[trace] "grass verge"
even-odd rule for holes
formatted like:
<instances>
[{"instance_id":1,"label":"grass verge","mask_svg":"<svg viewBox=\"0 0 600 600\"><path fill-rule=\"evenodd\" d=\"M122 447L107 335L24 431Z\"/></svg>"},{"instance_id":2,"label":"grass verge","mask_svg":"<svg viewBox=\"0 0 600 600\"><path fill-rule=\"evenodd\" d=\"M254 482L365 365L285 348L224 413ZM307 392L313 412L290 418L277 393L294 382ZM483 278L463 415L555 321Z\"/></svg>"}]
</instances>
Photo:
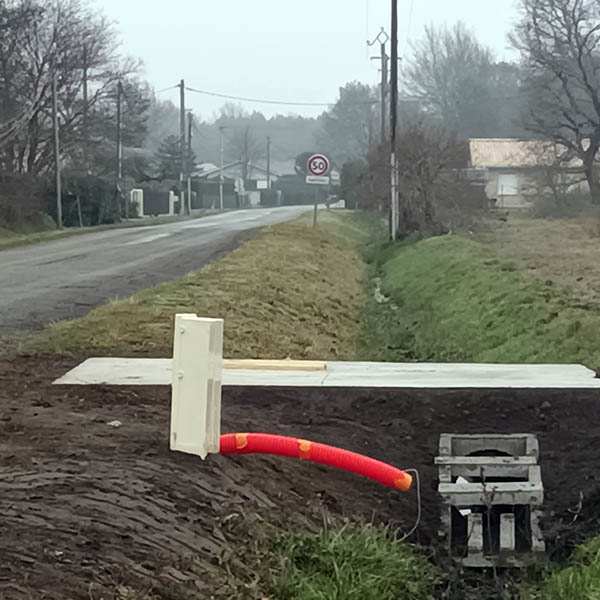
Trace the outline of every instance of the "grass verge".
<instances>
[{"instance_id":1,"label":"grass verge","mask_svg":"<svg viewBox=\"0 0 600 600\"><path fill-rule=\"evenodd\" d=\"M381 288L388 301L382 306L371 300L367 318L367 331L363 353L392 360L419 360L515 363L581 363L594 368L600 365L600 353L597 342L600 331L600 310L582 304L568 289L554 285L553 281L542 281L522 276L516 263L499 259L493 249L479 242L459 236L444 236L381 251L377 262L382 281Z\"/></svg>"},{"instance_id":2,"label":"grass verge","mask_svg":"<svg viewBox=\"0 0 600 600\"><path fill-rule=\"evenodd\" d=\"M308 218L264 229L256 240L249 241L223 259L180 278L97 308L82 318L51 325L32 342L35 349L65 354L172 356L173 316L177 313L190 313L226 319L224 349L225 356L248 358L353 359L360 326L359 316L365 303L364 280L366 267L354 248L357 239L365 235L358 226L334 214L321 214L318 228L314 231Z\"/></svg>"}]
</instances>

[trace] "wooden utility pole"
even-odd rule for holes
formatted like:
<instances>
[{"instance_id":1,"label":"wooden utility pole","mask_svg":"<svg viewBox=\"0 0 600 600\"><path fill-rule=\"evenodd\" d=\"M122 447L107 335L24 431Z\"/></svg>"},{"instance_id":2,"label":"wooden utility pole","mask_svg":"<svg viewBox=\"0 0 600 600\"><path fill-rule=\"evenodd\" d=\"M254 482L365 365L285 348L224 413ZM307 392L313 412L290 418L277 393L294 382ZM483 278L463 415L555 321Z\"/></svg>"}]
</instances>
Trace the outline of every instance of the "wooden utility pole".
<instances>
[{"instance_id":1,"label":"wooden utility pole","mask_svg":"<svg viewBox=\"0 0 600 600\"><path fill-rule=\"evenodd\" d=\"M191 160L192 154L192 136L193 116L191 110L188 114L188 139L187 154L188 152L186 168L187 166L187 193L186 210L186 214L191 214L191 201L192 197L191 192L191 172L192 164Z\"/></svg>"},{"instance_id":2,"label":"wooden utility pole","mask_svg":"<svg viewBox=\"0 0 600 600\"><path fill-rule=\"evenodd\" d=\"M117 176L117 186L119 186L122 178L122 97L123 91L121 82L119 81L117 85L117 170L116 168Z\"/></svg>"},{"instance_id":3,"label":"wooden utility pole","mask_svg":"<svg viewBox=\"0 0 600 600\"><path fill-rule=\"evenodd\" d=\"M114 216L116 221L120 221L121 213L121 190L122 168L122 98L123 92L121 80L119 81L117 85L117 157L116 173L115 196ZM125 206L125 217L128 218L128 204L126 201Z\"/></svg>"},{"instance_id":4,"label":"wooden utility pole","mask_svg":"<svg viewBox=\"0 0 600 600\"><path fill-rule=\"evenodd\" d=\"M52 109L53 117L54 139L55 168L56 172L56 189L57 211L57 225L59 229L63 229L62 204L62 193L61 170L60 150L59 131L59 125L57 100L56 72L53 68L52 83Z\"/></svg>"},{"instance_id":5,"label":"wooden utility pole","mask_svg":"<svg viewBox=\"0 0 600 600\"><path fill-rule=\"evenodd\" d=\"M391 0L391 11L392 15L391 30L391 82L390 115L390 152L391 174L391 212L390 235L391 239L395 240L397 236L398 216L398 176L396 156L397 103L398 95L398 30L397 7L397 0Z\"/></svg>"},{"instance_id":6,"label":"wooden utility pole","mask_svg":"<svg viewBox=\"0 0 600 600\"><path fill-rule=\"evenodd\" d=\"M381 71L382 75L381 88L381 145L385 145L386 135L386 122L387 118L386 103L388 80L388 58L386 51L385 42L380 43L381 57Z\"/></svg>"},{"instance_id":7,"label":"wooden utility pole","mask_svg":"<svg viewBox=\"0 0 600 600\"><path fill-rule=\"evenodd\" d=\"M89 174L89 148L88 115L88 65L87 44L84 44L83 49L83 146L84 168L85 172Z\"/></svg>"},{"instance_id":8,"label":"wooden utility pole","mask_svg":"<svg viewBox=\"0 0 600 600\"><path fill-rule=\"evenodd\" d=\"M267 190L270 190L271 186L271 178L270 161L270 157L271 137L267 135Z\"/></svg>"},{"instance_id":9,"label":"wooden utility pole","mask_svg":"<svg viewBox=\"0 0 600 600\"><path fill-rule=\"evenodd\" d=\"M185 197L184 188L185 158L186 152L186 129L185 106L185 84L184 79L181 79L179 87L180 87L180 164L180 214L184 214Z\"/></svg>"}]
</instances>

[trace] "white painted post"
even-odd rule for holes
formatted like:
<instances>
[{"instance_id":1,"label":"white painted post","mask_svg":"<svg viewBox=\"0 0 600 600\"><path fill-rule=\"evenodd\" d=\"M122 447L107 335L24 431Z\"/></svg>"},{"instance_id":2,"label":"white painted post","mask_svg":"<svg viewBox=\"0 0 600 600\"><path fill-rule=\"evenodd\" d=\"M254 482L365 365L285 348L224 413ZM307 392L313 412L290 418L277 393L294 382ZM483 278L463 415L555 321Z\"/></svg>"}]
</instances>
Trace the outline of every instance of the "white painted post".
<instances>
[{"instance_id":1,"label":"white painted post","mask_svg":"<svg viewBox=\"0 0 600 600\"><path fill-rule=\"evenodd\" d=\"M193 314L178 314L175 320L174 347L172 370L172 393L170 446L172 450L199 455L204 459L208 453L219 453L221 409L221 379L223 363L223 320L200 318Z\"/></svg>"},{"instance_id":2,"label":"white painted post","mask_svg":"<svg viewBox=\"0 0 600 600\"><path fill-rule=\"evenodd\" d=\"M169 210L168 214L171 216L175 215L175 203L177 198L173 191L169 191Z\"/></svg>"},{"instance_id":3,"label":"white painted post","mask_svg":"<svg viewBox=\"0 0 600 600\"><path fill-rule=\"evenodd\" d=\"M144 217L144 208L143 189L132 189L130 192L130 203L137 206L137 212L139 217Z\"/></svg>"}]
</instances>

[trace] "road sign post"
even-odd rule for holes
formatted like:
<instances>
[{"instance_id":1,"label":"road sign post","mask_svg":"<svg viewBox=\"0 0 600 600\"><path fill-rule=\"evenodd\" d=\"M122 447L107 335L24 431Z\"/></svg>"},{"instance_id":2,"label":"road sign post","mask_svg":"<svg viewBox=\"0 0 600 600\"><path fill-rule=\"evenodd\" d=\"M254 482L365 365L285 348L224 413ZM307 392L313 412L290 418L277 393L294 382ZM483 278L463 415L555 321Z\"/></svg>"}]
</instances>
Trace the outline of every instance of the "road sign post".
<instances>
[{"instance_id":1,"label":"road sign post","mask_svg":"<svg viewBox=\"0 0 600 600\"><path fill-rule=\"evenodd\" d=\"M330 161L324 154L314 154L307 160L307 170L306 183L314 185L330 185L330 177L327 176L330 168ZM318 202L319 189L317 186L315 189L314 205L313 220L313 227L317 226Z\"/></svg>"}]
</instances>

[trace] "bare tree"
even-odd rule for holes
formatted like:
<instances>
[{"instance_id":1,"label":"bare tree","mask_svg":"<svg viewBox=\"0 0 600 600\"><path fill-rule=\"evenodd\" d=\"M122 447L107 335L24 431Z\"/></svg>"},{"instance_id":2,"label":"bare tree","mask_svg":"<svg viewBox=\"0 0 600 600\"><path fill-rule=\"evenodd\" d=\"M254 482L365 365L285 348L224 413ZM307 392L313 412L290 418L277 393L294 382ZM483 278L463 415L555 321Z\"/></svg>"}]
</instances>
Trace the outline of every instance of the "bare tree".
<instances>
[{"instance_id":1,"label":"bare tree","mask_svg":"<svg viewBox=\"0 0 600 600\"><path fill-rule=\"evenodd\" d=\"M520 50L531 94L528 129L537 135L555 142L580 159L593 202L600 203L600 185L596 164L596 159L600 145L600 3L596 0L520 0L522 19L511 38L514 47Z\"/></svg>"},{"instance_id":2,"label":"bare tree","mask_svg":"<svg viewBox=\"0 0 600 600\"><path fill-rule=\"evenodd\" d=\"M83 116L86 110L92 119L103 121L107 116L107 107L101 105L114 91L117 81L135 72L138 65L134 60L121 61L118 55L118 45L112 24L94 10L83 0L61 0L51 3L40 0L6 0L0 7L0 42L0 121L18 121L20 126L10 128L12 135L0 135L1 148L0 165L8 171L42 173L51 167L52 159L51 110L50 87L52 76L56 77L58 104L61 128L62 150L68 160L81 152ZM84 65L87 67L89 94L87 106L83 106L82 96ZM98 133L104 138L107 127L95 125ZM2 14L13 15L13 20L1 19ZM27 14L27 19L17 19L16 15Z\"/></svg>"},{"instance_id":3,"label":"bare tree","mask_svg":"<svg viewBox=\"0 0 600 600\"><path fill-rule=\"evenodd\" d=\"M486 208L487 201L482 187L476 185L464 176L464 170L468 161L467 144L435 123L424 119L420 119L408 123L399 131L398 140L399 202L398 230L400 237L415 232L426 235L436 235L467 224L480 212Z\"/></svg>"},{"instance_id":4,"label":"bare tree","mask_svg":"<svg viewBox=\"0 0 600 600\"><path fill-rule=\"evenodd\" d=\"M542 207L550 215L553 211L558 214L566 214L573 197L573 192L578 191L586 179L580 168L580 161L572 150L550 140L529 142L527 151L531 154L533 162L529 179L523 186L522 192L529 196L533 203L534 213L540 214Z\"/></svg>"},{"instance_id":5,"label":"bare tree","mask_svg":"<svg viewBox=\"0 0 600 600\"><path fill-rule=\"evenodd\" d=\"M488 207L483 182L473 181L465 174L468 161L468 145L440 126L436 121L423 116L403 123L398 132L398 149L397 153L399 181L398 233L402 237L415 233L422 235L435 235L468 225ZM345 163L342 169L342 184L344 195L355 208L380 211L387 214L390 208L389 155L386 148L373 147L364 160Z\"/></svg>"},{"instance_id":6,"label":"bare tree","mask_svg":"<svg viewBox=\"0 0 600 600\"><path fill-rule=\"evenodd\" d=\"M264 144L259 141L248 124L241 127L237 127L228 138L228 150L230 155L238 158L241 162L241 167L242 177L245 183L251 174L252 164L264 156Z\"/></svg>"},{"instance_id":7,"label":"bare tree","mask_svg":"<svg viewBox=\"0 0 600 600\"><path fill-rule=\"evenodd\" d=\"M489 119L489 114L493 100L492 79L493 56L491 50L479 43L474 34L459 22L452 29L446 28L425 27L424 37L413 46L413 53L403 71L405 82L410 92L419 97L432 113L441 118L445 127L467 137L475 135L484 136L493 124L493 119Z\"/></svg>"},{"instance_id":8,"label":"bare tree","mask_svg":"<svg viewBox=\"0 0 600 600\"><path fill-rule=\"evenodd\" d=\"M379 103L376 89L358 82L350 82L340 89L340 98L332 108L321 116L321 129L317 134L316 139L319 149L325 152L338 163L358 158L365 158L378 137Z\"/></svg>"}]
</instances>

